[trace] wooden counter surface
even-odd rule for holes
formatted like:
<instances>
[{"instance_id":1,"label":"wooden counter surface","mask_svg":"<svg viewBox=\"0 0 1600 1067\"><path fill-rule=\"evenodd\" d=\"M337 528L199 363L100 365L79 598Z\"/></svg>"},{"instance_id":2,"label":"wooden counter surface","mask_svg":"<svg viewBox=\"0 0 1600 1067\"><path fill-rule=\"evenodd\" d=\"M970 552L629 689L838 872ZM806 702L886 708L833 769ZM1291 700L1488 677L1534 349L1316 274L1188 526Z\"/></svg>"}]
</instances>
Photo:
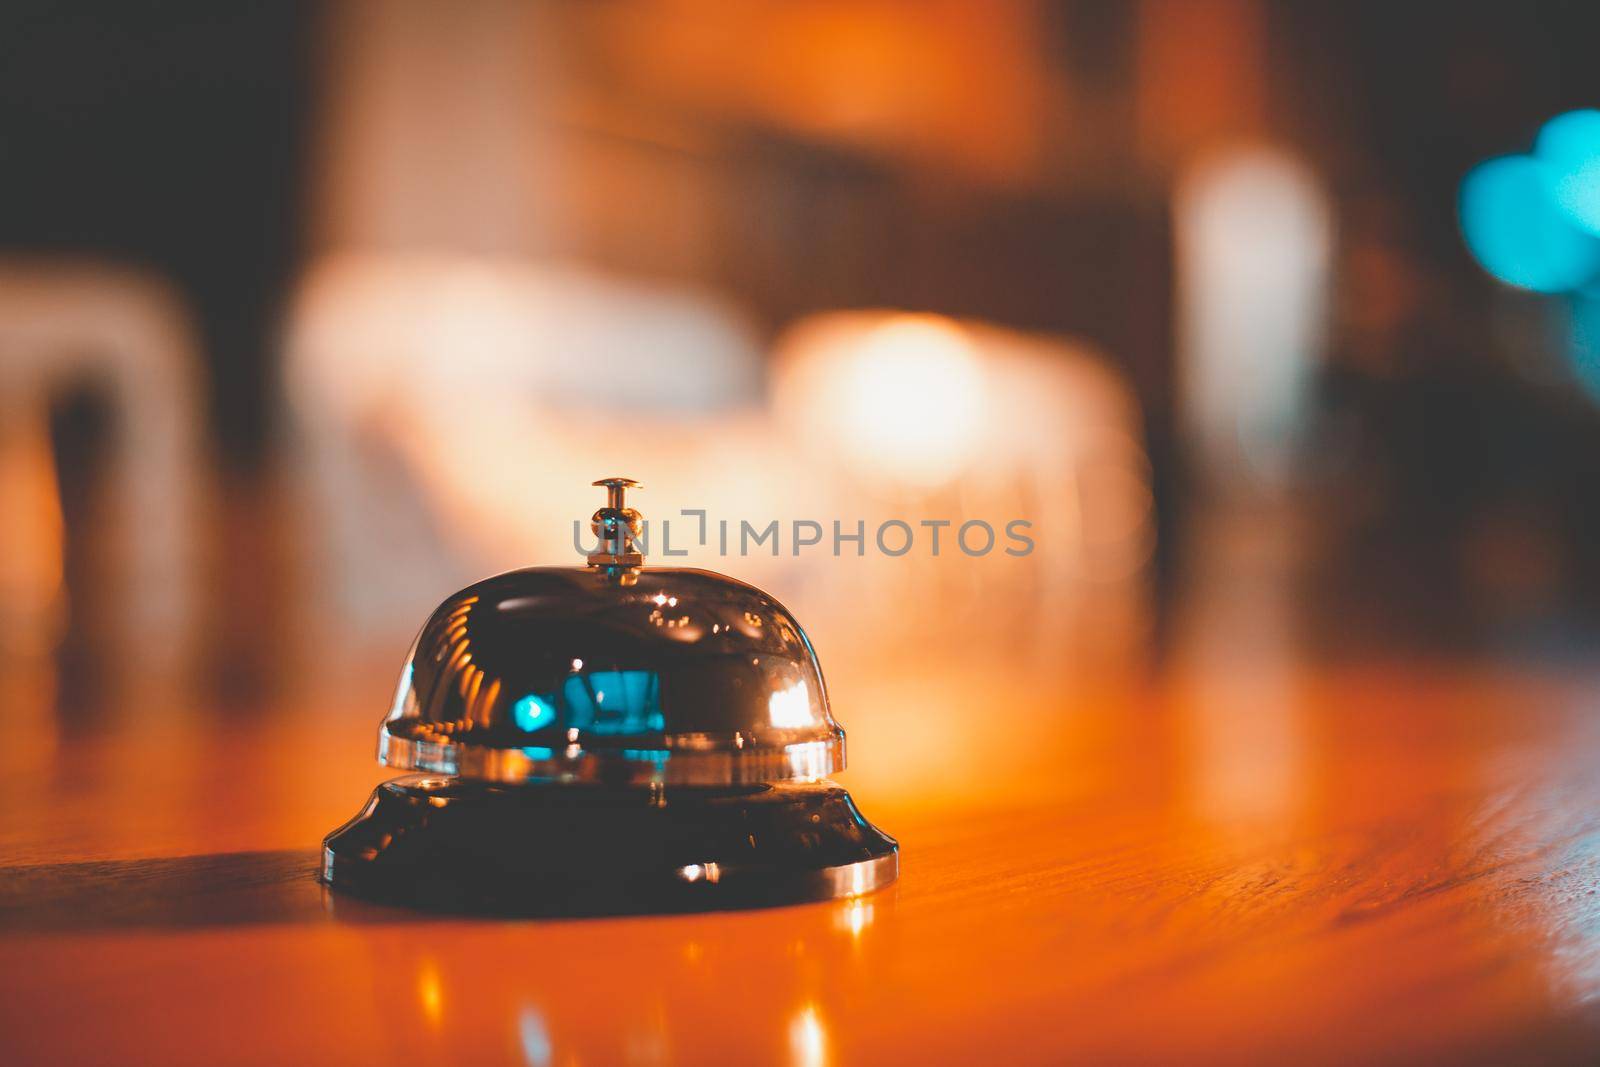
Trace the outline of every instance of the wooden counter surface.
<instances>
[{"instance_id":1,"label":"wooden counter surface","mask_svg":"<svg viewBox=\"0 0 1600 1067\"><path fill-rule=\"evenodd\" d=\"M842 776L866 814L902 842L902 877L894 888L855 901L734 913L651 918L520 922L434 919L330 896L315 880L319 837L354 812L382 773L370 755L385 679L373 677L348 695L296 698L233 716L196 704L129 709L85 722L59 717L40 678L9 682L0 806L0 1063L641 1064L1596 1062L1600 1054L1600 689L1576 670L1439 665L1204 667L1073 693L1004 667L896 672L884 661L832 680L837 712L851 733L852 769Z\"/></svg>"}]
</instances>

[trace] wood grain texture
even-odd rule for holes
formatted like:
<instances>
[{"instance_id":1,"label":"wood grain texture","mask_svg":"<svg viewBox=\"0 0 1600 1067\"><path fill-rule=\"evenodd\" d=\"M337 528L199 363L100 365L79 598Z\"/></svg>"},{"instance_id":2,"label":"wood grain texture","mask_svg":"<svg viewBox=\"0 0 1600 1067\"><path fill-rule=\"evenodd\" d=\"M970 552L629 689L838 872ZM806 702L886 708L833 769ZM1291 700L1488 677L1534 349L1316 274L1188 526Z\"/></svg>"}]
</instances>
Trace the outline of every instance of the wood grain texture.
<instances>
[{"instance_id":1,"label":"wood grain texture","mask_svg":"<svg viewBox=\"0 0 1600 1067\"><path fill-rule=\"evenodd\" d=\"M893 889L851 902L713 915L545 922L442 920L330 896L313 878L316 840L353 811L382 772L371 765L372 714L300 696L243 723L194 709L135 709L80 730L22 736L10 749L0 790L0 1059L7 1063L783 1063L1595 1063L1600 1049L1600 728L1592 678L1579 672L1454 666L1178 665L1155 679L1069 686L1016 664L946 664L896 672L882 660L843 665L830 680L852 743L852 770L843 777L868 815L902 841L903 877Z\"/></svg>"}]
</instances>

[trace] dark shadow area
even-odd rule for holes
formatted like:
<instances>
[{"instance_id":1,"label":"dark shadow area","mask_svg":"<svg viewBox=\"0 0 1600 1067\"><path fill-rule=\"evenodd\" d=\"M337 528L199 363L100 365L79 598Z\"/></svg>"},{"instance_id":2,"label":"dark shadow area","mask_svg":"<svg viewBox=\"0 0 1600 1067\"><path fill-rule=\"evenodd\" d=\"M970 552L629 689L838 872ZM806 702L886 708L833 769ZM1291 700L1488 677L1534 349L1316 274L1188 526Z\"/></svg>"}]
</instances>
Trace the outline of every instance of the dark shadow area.
<instances>
[{"instance_id":1,"label":"dark shadow area","mask_svg":"<svg viewBox=\"0 0 1600 1067\"><path fill-rule=\"evenodd\" d=\"M143 859L0 867L0 935L69 933L126 930L188 930L229 926L320 923L369 924L442 921L558 921L793 905L794 899L749 899L709 906L704 900L652 907L619 907L615 901L568 901L552 907L474 907L449 897L433 900L426 909L382 902L380 894L335 892L320 881L321 849L259 851ZM892 889L873 894L873 899L893 900Z\"/></svg>"},{"instance_id":2,"label":"dark shadow area","mask_svg":"<svg viewBox=\"0 0 1600 1067\"><path fill-rule=\"evenodd\" d=\"M243 924L327 922L334 917L324 902L326 891L318 879L320 851L310 849L230 853L166 858L0 867L0 930L8 933L153 928L181 929ZM403 918L403 914L387 909L340 906L338 918Z\"/></svg>"}]
</instances>

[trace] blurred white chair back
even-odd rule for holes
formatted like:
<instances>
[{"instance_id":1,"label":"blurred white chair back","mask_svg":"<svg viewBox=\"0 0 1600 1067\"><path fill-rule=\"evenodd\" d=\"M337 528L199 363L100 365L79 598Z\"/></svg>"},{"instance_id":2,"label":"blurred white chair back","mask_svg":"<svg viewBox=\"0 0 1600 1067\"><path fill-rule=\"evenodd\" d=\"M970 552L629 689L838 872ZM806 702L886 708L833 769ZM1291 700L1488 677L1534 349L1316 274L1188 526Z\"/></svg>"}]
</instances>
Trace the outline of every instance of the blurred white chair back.
<instances>
[{"instance_id":1,"label":"blurred white chair back","mask_svg":"<svg viewBox=\"0 0 1600 1067\"><path fill-rule=\"evenodd\" d=\"M576 562L569 519L594 510L594 478L620 471L648 479L680 450L660 424L703 426L738 417L760 403L764 370L757 342L735 312L715 298L684 288L617 279L570 267L461 255L343 255L327 257L308 274L293 308L287 333L286 383L299 463L311 501L312 574L318 591L349 624L377 639L416 625L441 597L487 571L533 563Z\"/></svg>"},{"instance_id":2,"label":"blurred white chair back","mask_svg":"<svg viewBox=\"0 0 1600 1067\"><path fill-rule=\"evenodd\" d=\"M96 530L87 531L96 551L96 589L76 591L100 619L137 645L150 664L184 653L195 614L202 526L209 469L203 446L202 366L190 314L171 287L150 274L91 262L0 260L0 510L6 517L6 551L0 551L0 643L35 652L52 646L63 617L61 518L49 436L50 407L67 392L86 390L107 404L113 417L108 492L95 510Z\"/></svg>"}]
</instances>

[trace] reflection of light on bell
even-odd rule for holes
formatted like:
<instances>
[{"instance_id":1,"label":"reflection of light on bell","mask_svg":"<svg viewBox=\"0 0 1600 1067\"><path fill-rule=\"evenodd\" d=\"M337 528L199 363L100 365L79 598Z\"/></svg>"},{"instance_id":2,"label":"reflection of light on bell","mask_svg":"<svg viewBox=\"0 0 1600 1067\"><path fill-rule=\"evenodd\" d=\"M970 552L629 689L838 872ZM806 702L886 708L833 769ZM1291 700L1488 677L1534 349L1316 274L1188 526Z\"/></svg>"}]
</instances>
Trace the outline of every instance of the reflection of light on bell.
<instances>
[{"instance_id":1,"label":"reflection of light on bell","mask_svg":"<svg viewBox=\"0 0 1600 1067\"><path fill-rule=\"evenodd\" d=\"M860 816L847 792L825 779L844 766L843 732L831 717L818 662L797 620L762 591L708 571L643 567L640 514L623 502L630 479L608 479L608 503L594 514L589 567L531 568L484 580L444 601L417 637L378 740L380 759L389 766L426 773L380 785L362 813L325 840L325 877L337 888L443 908L563 914L751 905L858 895L888 884L897 874L897 845ZM659 626L663 606L694 626Z\"/></svg>"},{"instance_id":2,"label":"reflection of light on bell","mask_svg":"<svg viewBox=\"0 0 1600 1067\"><path fill-rule=\"evenodd\" d=\"M801 681L792 686L772 693L768 702L770 725L779 728L802 728L808 725L811 719L810 698L805 683Z\"/></svg>"}]
</instances>

